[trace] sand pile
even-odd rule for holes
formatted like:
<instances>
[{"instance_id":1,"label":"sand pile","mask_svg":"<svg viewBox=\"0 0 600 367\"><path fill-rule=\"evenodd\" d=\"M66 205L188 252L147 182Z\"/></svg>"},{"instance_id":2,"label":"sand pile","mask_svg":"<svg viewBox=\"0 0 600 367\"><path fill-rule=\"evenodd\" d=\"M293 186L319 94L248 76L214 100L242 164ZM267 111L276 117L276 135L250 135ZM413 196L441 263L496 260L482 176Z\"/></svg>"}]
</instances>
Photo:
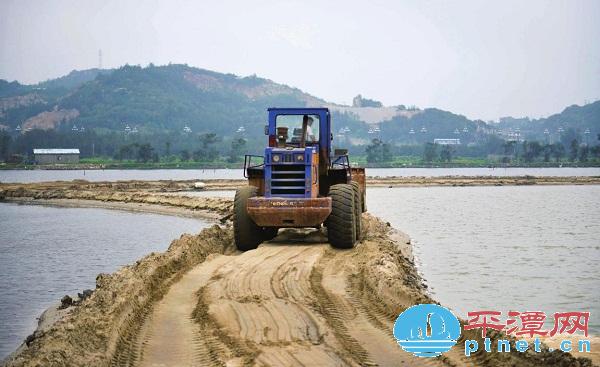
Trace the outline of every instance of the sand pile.
<instances>
[{"instance_id":1,"label":"sand pile","mask_svg":"<svg viewBox=\"0 0 600 367\"><path fill-rule=\"evenodd\" d=\"M74 188L61 186L56 188L32 185L20 185L12 187L5 187L0 190L0 200L17 200L30 199L43 201L60 199L79 200L90 200L102 202L127 203L136 203L181 208L192 210L202 210L225 215L229 214L232 209L232 200L224 198L202 197L193 197L163 194L162 193L142 191L123 191L104 189L89 189L78 187Z\"/></svg>"}]
</instances>

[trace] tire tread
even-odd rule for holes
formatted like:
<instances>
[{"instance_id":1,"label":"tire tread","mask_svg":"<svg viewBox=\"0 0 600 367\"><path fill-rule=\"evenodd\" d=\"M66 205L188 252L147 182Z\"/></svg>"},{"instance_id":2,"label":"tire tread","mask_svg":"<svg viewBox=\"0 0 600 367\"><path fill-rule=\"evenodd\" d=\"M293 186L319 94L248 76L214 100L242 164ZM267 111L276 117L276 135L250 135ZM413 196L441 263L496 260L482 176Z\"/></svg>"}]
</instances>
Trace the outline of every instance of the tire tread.
<instances>
[{"instance_id":1,"label":"tire tread","mask_svg":"<svg viewBox=\"0 0 600 367\"><path fill-rule=\"evenodd\" d=\"M351 184L338 184L331 186L329 195L332 199L332 211L328 219L328 233L329 241L334 248L353 248L356 241L356 229L355 200L354 198L355 192Z\"/></svg>"}]
</instances>

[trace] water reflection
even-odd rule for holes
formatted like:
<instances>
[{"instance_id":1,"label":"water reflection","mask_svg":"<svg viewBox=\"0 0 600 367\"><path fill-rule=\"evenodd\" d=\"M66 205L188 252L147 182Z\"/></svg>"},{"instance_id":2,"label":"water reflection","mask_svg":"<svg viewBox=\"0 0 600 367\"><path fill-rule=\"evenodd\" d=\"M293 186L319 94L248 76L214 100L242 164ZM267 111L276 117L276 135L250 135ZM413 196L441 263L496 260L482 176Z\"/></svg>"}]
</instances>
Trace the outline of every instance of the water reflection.
<instances>
[{"instance_id":1,"label":"water reflection","mask_svg":"<svg viewBox=\"0 0 600 367\"><path fill-rule=\"evenodd\" d=\"M166 250L170 242L185 232L196 233L208 224L194 219L157 215L95 209L30 206L2 203L0 207L0 326L0 359L16 348L26 336L34 330L37 324L36 319L42 311L66 294L75 294L87 288L94 288L96 274L103 272L113 272L123 265L131 263L151 252Z\"/></svg>"}]
</instances>

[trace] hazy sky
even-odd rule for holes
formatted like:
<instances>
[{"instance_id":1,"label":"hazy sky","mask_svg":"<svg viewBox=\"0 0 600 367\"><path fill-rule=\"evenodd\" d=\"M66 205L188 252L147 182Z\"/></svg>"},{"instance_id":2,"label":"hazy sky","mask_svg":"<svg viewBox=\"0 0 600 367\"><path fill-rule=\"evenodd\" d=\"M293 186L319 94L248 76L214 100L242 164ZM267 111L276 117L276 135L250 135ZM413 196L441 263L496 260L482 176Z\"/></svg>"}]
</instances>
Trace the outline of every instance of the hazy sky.
<instances>
[{"instance_id":1,"label":"hazy sky","mask_svg":"<svg viewBox=\"0 0 600 367\"><path fill-rule=\"evenodd\" d=\"M63 75L74 69L98 67L98 50L103 49L103 67L117 67L125 64L180 63L244 76L254 74L296 87L327 100L339 103L350 103L356 94L380 100L386 105L401 104L443 108L472 118L493 119L506 115L539 117L558 112L567 105L600 99L600 1L521 1L352 1L226 1L58 1L0 0L0 78L31 83Z\"/></svg>"}]
</instances>

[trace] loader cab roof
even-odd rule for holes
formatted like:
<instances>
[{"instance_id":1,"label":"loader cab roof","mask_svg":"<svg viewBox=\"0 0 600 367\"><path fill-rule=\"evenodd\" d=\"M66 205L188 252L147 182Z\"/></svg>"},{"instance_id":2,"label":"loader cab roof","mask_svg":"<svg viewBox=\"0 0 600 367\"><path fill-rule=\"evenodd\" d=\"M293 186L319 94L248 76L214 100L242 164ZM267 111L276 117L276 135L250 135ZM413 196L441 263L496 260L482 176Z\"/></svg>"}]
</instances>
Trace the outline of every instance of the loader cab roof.
<instances>
[{"instance_id":1,"label":"loader cab roof","mask_svg":"<svg viewBox=\"0 0 600 367\"><path fill-rule=\"evenodd\" d=\"M297 114L304 114L311 111L322 111L328 113L329 113L329 109L324 107L317 107L313 108L311 107L287 108L271 107L266 110L271 111L280 111L284 113Z\"/></svg>"}]
</instances>

